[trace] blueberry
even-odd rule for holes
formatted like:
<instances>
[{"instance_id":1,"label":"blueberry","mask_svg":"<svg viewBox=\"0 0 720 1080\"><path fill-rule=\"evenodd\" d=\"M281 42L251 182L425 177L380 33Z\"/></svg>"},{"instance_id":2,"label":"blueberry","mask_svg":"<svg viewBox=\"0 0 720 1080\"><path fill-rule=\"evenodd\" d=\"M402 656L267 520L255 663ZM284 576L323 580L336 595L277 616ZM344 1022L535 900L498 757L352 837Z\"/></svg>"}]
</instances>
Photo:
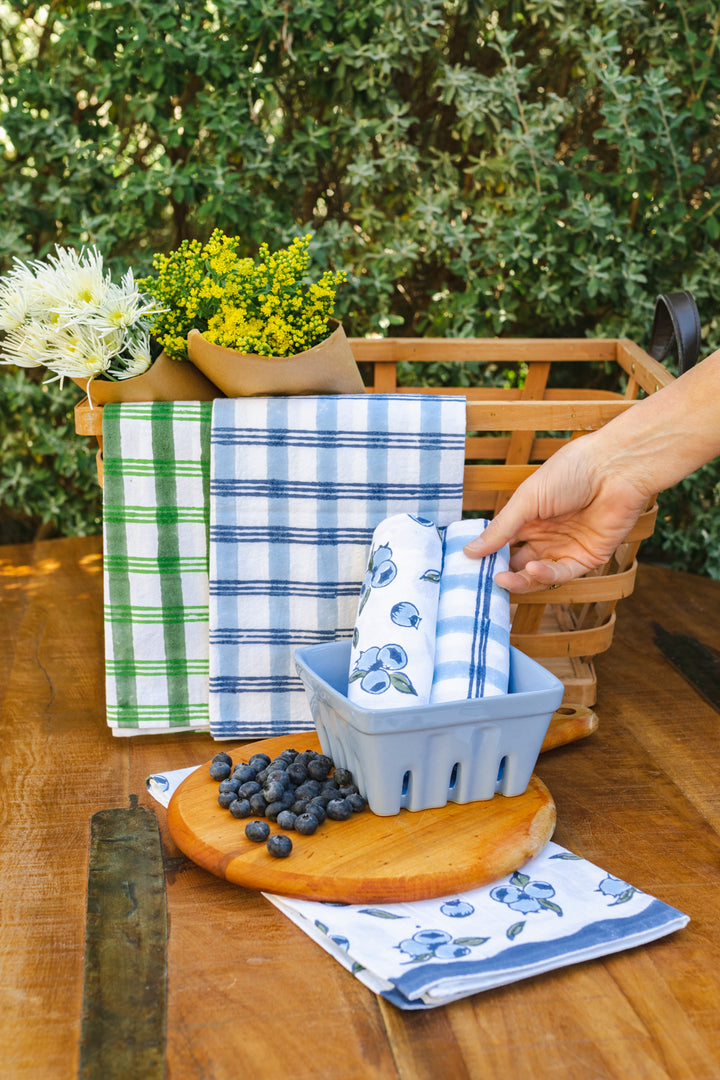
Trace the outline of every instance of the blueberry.
<instances>
[{"instance_id":1,"label":"blueberry","mask_svg":"<svg viewBox=\"0 0 720 1080\"><path fill-rule=\"evenodd\" d=\"M294 762L288 766L287 775L293 784L298 785L302 783L308 778L308 774L306 766L301 763Z\"/></svg>"},{"instance_id":2,"label":"blueberry","mask_svg":"<svg viewBox=\"0 0 720 1080\"><path fill-rule=\"evenodd\" d=\"M327 816L333 820L342 821L348 820L352 816L353 810L351 805L348 800L342 799L336 799L328 802L326 809Z\"/></svg>"},{"instance_id":3,"label":"blueberry","mask_svg":"<svg viewBox=\"0 0 720 1080\"><path fill-rule=\"evenodd\" d=\"M242 818L249 817L252 812L249 801L245 799L237 799L231 803L228 808L232 816L236 818Z\"/></svg>"},{"instance_id":4,"label":"blueberry","mask_svg":"<svg viewBox=\"0 0 720 1080\"><path fill-rule=\"evenodd\" d=\"M218 781L221 781L229 777L231 772L231 767L226 762L218 761L214 761L209 768L209 773L211 778Z\"/></svg>"},{"instance_id":5,"label":"blueberry","mask_svg":"<svg viewBox=\"0 0 720 1080\"><path fill-rule=\"evenodd\" d=\"M354 784L345 785L339 789L339 797L344 798L358 793L358 787Z\"/></svg>"},{"instance_id":6,"label":"blueberry","mask_svg":"<svg viewBox=\"0 0 720 1080\"><path fill-rule=\"evenodd\" d=\"M290 830L294 829L297 815L288 809L283 809L278 815L276 820L279 827L284 830Z\"/></svg>"},{"instance_id":7,"label":"blueberry","mask_svg":"<svg viewBox=\"0 0 720 1080\"><path fill-rule=\"evenodd\" d=\"M251 796L249 802L252 812L255 816L262 817L265 815L267 804L261 792L257 792Z\"/></svg>"},{"instance_id":8,"label":"blueberry","mask_svg":"<svg viewBox=\"0 0 720 1080\"><path fill-rule=\"evenodd\" d=\"M298 751L291 748L287 748L283 750L279 756L280 759L285 759L288 763L292 763L298 755Z\"/></svg>"},{"instance_id":9,"label":"blueberry","mask_svg":"<svg viewBox=\"0 0 720 1080\"><path fill-rule=\"evenodd\" d=\"M353 784L353 777L351 772L344 768L336 768L333 774L333 778L338 787L342 787Z\"/></svg>"},{"instance_id":10,"label":"blueberry","mask_svg":"<svg viewBox=\"0 0 720 1080\"><path fill-rule=\"evenodd\" d=\"M218 788L219 793L233 792L237 792L241 783L237 777L230 777L221 781Z\"/></svg>"},{"instance_id":11,"label":"blueberry","mask_svg":"<svg viewBox=\"0 0 720 1080\"><path fill-rule=\"evenodd\" d=\"M316 753L312 751L304 751L299 753L295 759L293 764L301 764L306 767L308 763L312 760Z\"/></svg>"},{"instance_id":12,"label":"blueberry","mask_svg":"<svg viewBox=\"0 0 720 1080\"><path fill-rule=\"evenodd\" d=\"M257 769L261 769L269 765L271 760L270 756L264 753L256 753L249 759L249 764Z\"/></svg>"},{"instance_id":13,"label":"blueberry","mask_svg":"<svg viewBox=\"0 0 720 1080\"><path fill-rule=\"evenodd\" d=\"M311 801L310 796L306 795L295 801L290 808L294 813L299 814L305 812Z\"/></svg>"},{"instance_id":14,"label":"blueberry","mask_svg":"<svg viewBox=\"0 0 720 1080\"><path fill-rule=\"evenodd\" d=\"M237 777L241 783L252 781L256 779L256 771L252 766L242 763L237 765L236 765L233 771L233 776Z\"/></svg>"},{"instance_id":15,"label":"blueberry","mask_svg":"<svg viewBox=\"0 0 720 1080\"><path fill-rule=\"evenodd\" d=\"M268 780L262 790L262 794L268 803L272 803L278 801L282 798L285 789L283 784L277 780Z\"/></svg>"},{"instance_id":16,"label":"blueberry","mask_svg":"<svg viewBox=\"0 0 720 1080\"><path fill-rule=\"evenodd\" d=\"M360 793L353 793L347 797L347 802L349 802L354 812L361 812L365 810L367 806L367 801Z\"/></svg>"},{"instance_id":17,"label":"blueberry","mask_svg":"<svg viewBox=\"0 0 720 1080\"><path fill-rule=\"evenodd\" d=\"M311 798L321 793L322 785L319 780L309 779L296 787L296 794L300 796L307 793Z\"/></svg>"},{"instance_id":18,"label":"blueberry","mask_svg":"<svg viewBox=\"0 0 720 1080\"><path fill-rule=\"evenodd\" d=\"M314 780L320 781L325 779L329 774L332 767L332 762L330 758L325 755L319 755L307 764L307 769L308 775Z\"/></svg>"},{"instance_id":19,"label":"blueberry","mask_svg":"<svg viewBox=\"0 0 720 1080\"><path fill-rule=\"evenodd\" d=\"M275 834L268 839L267 844L267 849L271 855L277 858L286 858L292 853L292 841L288 836L281 834Z\"/></svg>"},{"instance_id":20,"label":"blueberry","mask_svg":"<svg viewBox=\"0 0 720 1080\"><path fill-rule=\"evenodd\" d=\"M327 808L327 804L331 799L339 797L336 791L335 793L328 794L322 793L314 797L310 800L311 804L322 806L323 809Z\"/></svg>"},{"instance_id":21,"label":"blueberry","mask_svg":"<svg viewBox=\"0 0 720 1080\"><path fill-rule=\"evenodd\" d=\"M229 790L230 791L219 792L218 797L218 804L224 809L228 809L233 802L237 801L237 795L235 791Z\"/></svg>"},{"instance_id":22,"label":"blueberry","mask_svg":"<svg viewBox=\"0 0 720 1080\"><path fill-rule=\"evenodd\" d=\"M321 824L326 820L327 815L325 807L322 803L317 803L313 799L306 807L305 813L310 813L318 819L318 823Z\"/></svg>"},{"instance_id":23,"label":"blueberry","mask_svg":"<svg viewBox=\"0 0 720 1080\"><path fill-rule=\"evenodd\" d=\"M253 781L249 781L241 785L238 789L238 793L241 797L249 799L255 794L261 791L261 784L254 780Z\"/></svg>"},{"instance_id":24,"label":"blueberry","mask_svg":"<svg viewBox=\"0 0 720 1080\"><path fill-rule=\"evenodd\" d=\"M315 833L320 823L314 813L306 813L297 816L295 819L295 830L302 835L311 835Z\"/></svg>"},{"instance_id":25,"label":"blueberry","mask_svg":"<svg viewBox=\"0 0 720 1080\"><path fill-rule=\"evenodd\" d=\"M212 762L221 762L229 765L232 767L233 762L231 756L224 752L220 752L213 756Z\"/></svg>"},{"instance_id":26,"label":"blueberry","mask_svg":"<svg viewBox=\"0 0 720 1080\"><path fill-rule=\"evenodd\" d=\"M295 802L295 792L290 788L284 791L282 797L280 801L285 809L291 809L291 808Z\"/></svg>"},{"instance_id":27,"label":"blueberry","mask_svg":"<svg viewBox=\"0 0 720 1080\"><path fill-rule=\"evenodd\" d=\"M282 802L278 801L274 801L267 804L265 809L264 816L271 821L275 821L284 808Z\"/></svg>"},{"instance_id":28,"label":"blueberry","mask_svg":"<svg viewBox=\"0 0 720 1080\"><path fill-rule=\"evenodd\" d=\"M248 823L245 829L245 834L249 840L260 843L265 842L270 834L270 828L266 821L255 820Z\"/></svg>"},{"instance_id":29,"label":"blueberry","mask_svg":"<svg viewBox=\"0 0 720 1080\"><path fill-rule=\"evenodd\" d=\"M267 778L268 772L268 767L266 766L257 771L256 776L256 780L262 785L264 784Z\"/></svg>"}]
</instances>

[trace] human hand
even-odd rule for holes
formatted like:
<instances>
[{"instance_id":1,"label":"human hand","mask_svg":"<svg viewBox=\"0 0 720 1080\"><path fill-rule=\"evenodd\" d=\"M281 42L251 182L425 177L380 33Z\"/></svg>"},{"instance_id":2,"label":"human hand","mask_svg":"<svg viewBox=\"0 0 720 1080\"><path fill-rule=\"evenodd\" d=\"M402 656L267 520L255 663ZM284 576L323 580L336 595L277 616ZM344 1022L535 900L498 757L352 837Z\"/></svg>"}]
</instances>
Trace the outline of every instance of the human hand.
<instances>
[{"instance_id":1,"label":"human hand","mask_svg":"<svg viewBox=\"0 0 720 1080\"><path fill-rule=\"evenodd\" d=\"M520 485L508 502L480 536L464 547L470 557L481 557L497 550L505 544L522 543L511 555L510 570L496 575L496 583L514 593L529 593L567 582L605 563L630 531L647 504L649 495L626 476L605 467L601 444L594 443L590 435L565 445Z\"/></svg>"}]
</instances>

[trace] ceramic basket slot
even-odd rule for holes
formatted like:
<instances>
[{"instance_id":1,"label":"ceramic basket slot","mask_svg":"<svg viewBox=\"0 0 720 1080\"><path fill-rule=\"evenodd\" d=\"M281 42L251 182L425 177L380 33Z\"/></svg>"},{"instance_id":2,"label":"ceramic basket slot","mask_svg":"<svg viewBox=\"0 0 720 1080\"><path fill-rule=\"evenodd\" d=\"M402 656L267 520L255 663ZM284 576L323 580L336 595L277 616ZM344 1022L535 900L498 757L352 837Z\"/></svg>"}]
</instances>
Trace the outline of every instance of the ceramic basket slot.
<instances>
[{"instance_id":1,"label":"ceramic basket slot","mask_svg":"<svg viewBox=\"0 0 720 1080\"><path fill-rule=\"evenodd\" d=\"M397 814L402 808L414 811L445 805L449 801L460 803L490 799L498 792L511 797L525 792L553 713L562 701L563 686L559 679L528 657L511 647L509 694L496 697L409 708L370 710L352 704L346 696L350 656L349 640L301 648L295 651L295 662L306 692L323 751L339 766L351 770L372 811L380 815Z\"/></svg>"}]
</instances>

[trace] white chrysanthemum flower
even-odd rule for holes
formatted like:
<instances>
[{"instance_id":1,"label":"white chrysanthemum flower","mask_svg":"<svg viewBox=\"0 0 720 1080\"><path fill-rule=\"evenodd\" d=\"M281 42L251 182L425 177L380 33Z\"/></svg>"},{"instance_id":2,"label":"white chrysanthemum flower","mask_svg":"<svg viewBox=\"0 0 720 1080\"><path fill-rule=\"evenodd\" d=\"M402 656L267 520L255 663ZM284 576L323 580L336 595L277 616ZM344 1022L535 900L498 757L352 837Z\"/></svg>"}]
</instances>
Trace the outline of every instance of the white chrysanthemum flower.
<instances>
[{"instance_id":1,"label":"white chrysanthemum flower","mask_svg":"<svg viewBox=\"0 0 720 1080\"><path fill-rule=\"evenodd\" d=\"M112 379L131 378L146 371L151 364L149 329L151 317L165 310L139 291L131 269L124 274L119 285L113 283L103 266L102 256L94 249L78 251L58 247L55 254L28 264L16 259L11 270L0 282L0 330L5 331L5 339L0 345L0 362L27 367L44 366L54 372L56 378L70 377L82 380L102 375Z\"/></svg>"},{"instance_id":2,"label":"white chrysanthemum flower","mask_svg":"<svg viewBox=\"0 0 720 1080\"><path fill-rule=\"evenodd\" d=\"M28 304L26 295L11 282L0 281L0 331L8 332L19 329L25 321L28 315Z\"/></svg>"},{"instance_id":3,"label":"white chrysanthemum flower","mask_svg":"<svg viewBox=\"0 0 720 1080\"><path fill-rule=\"evenodd\" d=\"M123 359L123 368L117 368L114 364L110 371L119 379L131 378L144 373L151 366L152 360L150 350L149 332L145 331L139 335L131 337L127 344Z\"/></svg>"},{"instance_id":4,"label":"white chrysanthemum flower","mask_svg":"<svg viewBox=\"0 0 720 1080\"><path fill-rule=\"evenodd\" d=\"M14 365L27 368L46 366L49 356L47 345L47 337L43 328L32 323L7 332L0 346L0 363Z\"/></svg>"},{"instance_id":5,"label":"white chrysanthemum flower","mask_svg":"<svg viewBox=\"0 0 720 1080\"><path fill-rule=\"evenodd\" d=\"M81 332L65 328L59 331L50 344L51 357L45 364L60 378L68 377L80 379L92 378L105 373L109 369L114 358L117 354L117 341L89 327L83 327Z\"/></svg>"},{"instance_id":6,"label":"white chrysanthemum flower","mask_svg":"<svg viewBox=\"0 0 720 1080\"><path fill-rule=\"evenodd\" d=\"M93 321L124 330L128 330L140 321L160 313L163 309L152 300L148 300L136 289L130 270L129 275L125 275L120 286L111 284L107 291L105 298L93 317Z\"/></svg>"},{"instance_id":7,"label":"white chrysanthemum flower","mask_svg":"<svg viewBox=\"0 0 720 1080\"><path fill-rule=\"evenodd\" d=\"M104 269L102 255L95 249L83 250L79 253L71 249L57 247L55 255L48 256L47 265L40 262L32 264L38 283L46 289L48 296L55 294L53 309L62 315L75 315L91 309L99 310L105 301L111 282L110 276Z\"/></svg>"}]
</instances>

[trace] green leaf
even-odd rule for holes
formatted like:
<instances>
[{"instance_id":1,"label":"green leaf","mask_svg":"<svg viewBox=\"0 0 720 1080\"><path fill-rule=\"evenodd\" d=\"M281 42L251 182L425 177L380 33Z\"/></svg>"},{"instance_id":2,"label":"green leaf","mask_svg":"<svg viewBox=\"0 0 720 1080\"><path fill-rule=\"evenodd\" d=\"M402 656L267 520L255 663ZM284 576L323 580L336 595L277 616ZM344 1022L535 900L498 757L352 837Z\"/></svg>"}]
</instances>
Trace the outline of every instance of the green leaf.
<instances>
[{"instance_id":1,"label":"green leaf","mask_svg":"<svg viewBox=\"0 0 720 1080\"><path fill-rule=\"evenodd\" d=\"M401 919L407 917L395 914L382 909L374 908L369 908L367 909L361 909L360 913L370 915L379 918L389 920Z\"/></svg>"},{"instance_id":2,"label":"green leaf","mask_svg":"<svg viewBox=\"0 0 720 1080\"><path fill-rule=\"evenodd\" d=\"M417 693L407 676L400 672L390 672L389 676L391 684L395 689L402 693L418 696Z\"/></svg>"},{"instance_id":3,"label":"green leaf","mask_svg":"<svg viewBox=\"0 0 720 1080\"><path fill-rule=\"evenodd\" d=\"M513 940L520 934L523 929L525 925L525 921L520 921L510 926L506 932L506 936L511 940Z\"/></svg>"}]
</instances>

